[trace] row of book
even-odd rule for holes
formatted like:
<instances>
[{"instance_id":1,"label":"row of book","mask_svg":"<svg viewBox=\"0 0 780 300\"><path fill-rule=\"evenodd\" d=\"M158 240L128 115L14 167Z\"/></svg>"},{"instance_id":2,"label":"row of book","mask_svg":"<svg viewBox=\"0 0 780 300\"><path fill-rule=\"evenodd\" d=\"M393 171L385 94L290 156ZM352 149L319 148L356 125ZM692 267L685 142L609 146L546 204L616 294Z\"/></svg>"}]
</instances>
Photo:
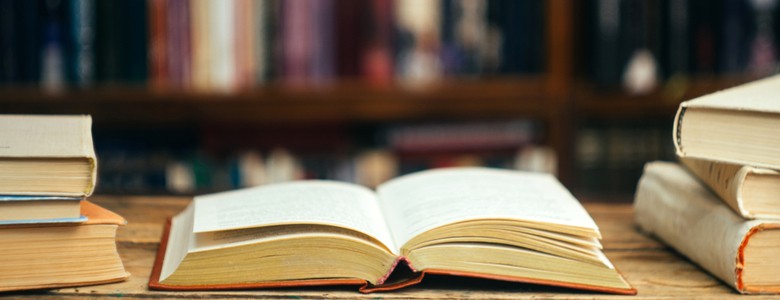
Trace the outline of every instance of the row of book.
<instances>
[{"instance_id":1,"label":"row of book","mask_svg":"<svg viewBox=\"0 0 780 300\"><path fill-rule=\"evenodd\" d=\"M585 72L592 82L603 87L616 87L622 84L633 91L642 92L656 85L658 80L670 80L678 84L690 76L747 73L759 76L765 76L774 72L778 64L780 33L780 22L776 22L780 12L775 1L708 0L667 0L645 1L594 0L585 2L582 23L584 30L582 60L585 64Z\"/></svg>"},{"instance_id":2,"label":"row of book","mask_svg":"<svg viewBox=\"0 0 780 300\"><path fill-rule=\"evenodd\" d=\"M557 162L553 149L543 146L543 126L531 119L508 119L504 120L460 122L418 122L393 124L348 126L320 124L316 133L304 125L275 126L222 123L209 125L199 134L177 129L149 132L144 130L97 132L100 141L96 146L101 162L99 192L105 194L198 194L295 179L330 179L373 186L387 178L435 167L475 165L556 172Z\"/></svg>"},{"instance_id":3,"label":"row of book","mask_svg":"<svg viewBox=\"0 0 780 300\"><path fill-rule=\"evenodd\" d=\"M40 85L55 90L71 86L82 87L98 84L149 84L155 87L206 90L236 90L273 82L300 84L314 84L345 78L364 80L381 85L398 81L416 84L449 76L534 73L542 70L544 1L538 0L528 1L486 0L474 1L452 0L375 0L371 1L337 0L314 1L242 0L211 1L197 0L147 0L113 1L78 0L34 1L12 0L0 3L0 57L3 67L0 71L0 83Z\"/></svg>"},{"instance_id":4,"label":"row of book","mask_svg":"<svg viewBox=\"0 0 780 300\"><path fill-rule=\"evenodd\" d=\"M656 236L739 292L753 294L780 293L780 278L776 275L780 262L776 256L780 248L780 141L777 129L780 124L780 102L776 101L780 87L780 74L764 79L685 102L680 105L674 124L674 144L681 163L659 162L647 163L638 185L635 204L636 220L641 229Z\"/></svg>"},{"instance_id":5,"label":"row of book","mask_svg":"<svg viewBox=\"0 0 780 300\"><path fill-rule=\"evenodd\" d=\"M584 121L576 132L573 157L573 169L576 180L571 188L582 195L616 198L616 199L633 194L645 162L656 160L673 160L675 156L672 141L667 137L672 129L671 119L663 118L657 120L590 120Z\"/></svg>"},{"instance_id":6,"label":"row of book","mask_svg":"<svg viewBox=\"0 0 780 300\"><path fill-rule=\"evenodd\" d=\"M64 287L121 281L129 277L118 254L116 244L116 233L119 226L126 223L122 217L87 200L95 188L97 163L91 135L91 118L87 116L37 116L3 115L0 119L0 138L3 142L0 152L0 246L0 291Z\"/></svg>"}]
</instances>

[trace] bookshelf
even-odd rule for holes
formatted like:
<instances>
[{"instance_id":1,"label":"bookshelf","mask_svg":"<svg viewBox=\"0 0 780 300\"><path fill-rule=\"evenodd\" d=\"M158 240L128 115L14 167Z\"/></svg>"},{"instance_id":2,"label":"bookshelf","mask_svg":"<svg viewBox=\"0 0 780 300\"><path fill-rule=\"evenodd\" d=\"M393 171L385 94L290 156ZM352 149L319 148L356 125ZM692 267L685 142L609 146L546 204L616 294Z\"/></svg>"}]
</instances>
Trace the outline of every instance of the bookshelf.
<instances>
[{"instance_id":1,"label":"bookshelf","mask_svg":"<svg viewBox=\"0 0 780 300\"><path fill-rule=\"evenodd\" d=\"M204 136L229 135L234 126L218 126L226 124L271 130L277 127L294 126L315 132L323 127L349 128L408 122L469 122L473 121L529 119L541 123L540 137L536 142L552 148L556 153L559 179L576 192L583 176L578 170L581 132L591 121L606 122L639 121L659 124L672 117L680 101L747 81L749 76L697 75L680 87L670 89L668 85L643 95L633 96L617 88L607 89L598 88L587 74L580 74L584 60L581 54L588 45L583 40L582 12L591 2L573 4L563 0L543 0L543 51L541 71L527 74L492 74L476 76L449 76L418 86L410 86L394 81L379 84L353 77L336 78L315 84L296 85L273 81L229 92L193 89L159 88L148 77L148 84L131 80L94 85L84 88L67 87L53 93L33 85L0 85L0 111L4 113L62 114L92 114L96 128L104 135L121 140L126 131L139 128L149 132L158 132L156 144L166 145L164 134L182 134L184 138L171 139L170 148L177 148L180 141L198 147ZM356 143L348 143L342 147L352 147Z\"/></svg>"},{"instance_id":2,"label":"bookshelf","mask_svg":"<svg viewBox=\"0 0 780 300\"><path fill-rule=\"evenodd\" d=\"M757 78L746 75L730 75L712 76L698 76L678 85L670 84L655 89L648 93L637 95L632 95L624 91L601 91L583 84L575 89L573 104L579 118L591 118L616 119L672 117L676 112L680 102L748 82Z\"/></svg>"},{"instance_id":3,"label":"bookshelf","mask_svg":"<svg viewBox=\"0 0 780 300\"><path fill-rule=\"evenodd\" d=\"M358 82L341 82L319 87L293 87L278 85L270 85L235 93L208 93L181 91L156 91L143 88L118 87L68 91L61 93L45 93L36 89L0 89L3 93L0 109L8 113L20 113L32 111L39 113L91 113L96 122L108 125L134 122L147 123L167 123L209 121L276 122L317 121L350 121L371 122L417 120L428 118L442 119L516 117L546 118L548 111L546 106L550 97L543 88L544 81L537 77L520 77L485 80L468 80L439 82L423 88L407 88L399 86L374 87Z\"/></svg>"}]
</instances>

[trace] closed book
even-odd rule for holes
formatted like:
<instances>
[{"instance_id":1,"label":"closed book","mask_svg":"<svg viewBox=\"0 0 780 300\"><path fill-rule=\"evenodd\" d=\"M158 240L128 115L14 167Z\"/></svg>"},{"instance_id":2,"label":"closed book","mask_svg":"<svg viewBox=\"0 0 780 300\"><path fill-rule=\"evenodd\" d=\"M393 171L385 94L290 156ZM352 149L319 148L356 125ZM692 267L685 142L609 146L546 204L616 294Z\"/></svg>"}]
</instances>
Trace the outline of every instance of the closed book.
<instances>
[{"instance_id":1,"label":"closed book","mask_svg":"<svg viewBox=\"0 0 780 300\"><path fill-rule=\"evenodd\" d=\"M686 257L741 293L751 294L780 293L780 279L777 275L780 262L777 258L777 250L780 246L780 222L764 220L745 220L735 213L704 185L679 164L664 162L654 162L646 165L637 189L635 204L636 221L642 230L657 237Z\"/></svg>"},{"instance_id":2,"label":"closed book","mask_svg":"<svg viewBox=\"0 0 780 300\"><path fill-rule=\"evenodd\" d=\"M776 131L780 126L780 103L777 99L777 93L780 89L780 75L777 75L687 101L681 103L677 112L674 125L674 142L678 156L704 159L776 169L780 168L780 134Z\"/></svg>"},{"instance_id":3,"label":"closed book","mask_svg":"<svg viewBox=\"0 0 780 300\"><path fill-rule=\"evenodd\" d=\"M130 276L125 270L115 242L117 227L125 224L125 220L112 212L87 201L82 201L81 213L88 218L87 222L75 224L32 224L0 226L0 264L0 292L5 291L68 287L121 281Z\"/></svg>"},{"instance_id":4,"label":"closed book","mask_svg":"<svg viewBox=\"0 0 780 300\"><path fill-rule=\"evenodd\" d=\"M162 240L149 285L151 289L179 290L240 289L324 285L359 285L362 292L391 290L419 283L427 273L541 284L620 294L637 293L602 253L598 227L577 200L552 175L486 168L452 168L425 171L396 178L380 185L376 191L355 184L316 180L287 182L197 197L183 212L172 218Z\"/></svg>"},{"instance_id":5,"label":"closed book","mask_svg":"<svg viewBox=\"0 0 780 300\"><path fill-rule=\"evenodd\" d=\"M694 174L709 187L727 204L742 217L748 219L764 218L773 219L780 219L780 199L776 196L780 194L780 172L774 170L743 165L732 164L714 161L689 158L682 158L681 162Z\"/></svg>"},{"instance_id":6,"label":"closed book","mask_svg":"<svg viewBox=\"0 0 780 300\"><path fill-rule=\"evenodd\" d=\"M32 195L30 196L0 195L0 225L10 224L37 223L63 223L82 222L87 220L86 217L81 215L81 197L45 196Z\"/></svg>"},{"instance_id":7,"label":"closed book","mask_svg":"<svg viewBox=\"0 0 780 300\"><path fill-rule=\"evenodd\" d=\"M0 194L11 195L53 195L83 197L91 195L95 188L97 164L91 133L92 118L87 115L65 116L0 115Z\"/></svg>"}]
</instances>

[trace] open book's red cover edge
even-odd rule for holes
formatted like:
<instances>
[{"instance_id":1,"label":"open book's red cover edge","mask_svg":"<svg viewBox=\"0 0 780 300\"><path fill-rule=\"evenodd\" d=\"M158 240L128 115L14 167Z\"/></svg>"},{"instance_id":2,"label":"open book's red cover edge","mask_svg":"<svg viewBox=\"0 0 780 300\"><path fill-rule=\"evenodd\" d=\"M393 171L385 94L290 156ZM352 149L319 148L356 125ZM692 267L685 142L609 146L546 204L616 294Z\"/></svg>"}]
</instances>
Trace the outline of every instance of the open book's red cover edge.
<instances>
[{"instance_id":1,"label":"open book's red cover edge","mask_svg":"<svg viewBox=\"0 0 780 300\"><path fill-rule=\"evenodd\" d=\"M309 286L360 285L359 291L363 293L390 291L420 283L426 274L441 275L447 275L498 280L513 282L537 284L616 294L633 295L638 294L635 288L628 289L610 288L553 281L519 277L495 275L436 269L423 270L419 275L405 281L393 284L373 286L363 279L321 279L267 282L227 284L201 285L190 285L184 286L163 284L159 281L165 252L167 247L168 237L172 220L169 218L166 222L162 235L155 262L153 266L148 285L150 289L161 290L185 291L214 290L227 290L263 288L300 287Z\"/></svg>"}]
</instances>

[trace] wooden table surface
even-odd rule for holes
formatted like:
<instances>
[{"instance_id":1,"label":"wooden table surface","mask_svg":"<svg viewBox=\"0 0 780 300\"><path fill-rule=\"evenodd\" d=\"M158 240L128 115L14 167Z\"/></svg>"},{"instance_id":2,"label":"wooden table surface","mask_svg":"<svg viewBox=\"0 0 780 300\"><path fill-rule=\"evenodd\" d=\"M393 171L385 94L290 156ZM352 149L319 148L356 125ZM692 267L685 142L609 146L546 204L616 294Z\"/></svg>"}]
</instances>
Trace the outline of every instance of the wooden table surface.
<instances>
[{"instance_id":1,"label":"wooden table surface","mask_svg":"<svg viewBox=\"0 0 780 300\"><path fill-rule=\"evenodd\" d=\"M460 278L438 277L427 278L420 285L388 293L359 294L356 287L339 287L207 292L164 292L147 290L147 283L165 219L183 209L190 202L189 198L173 197L144 197L102 196L92 197L92 201L124 216L130 223L118 230L118 247L126 268L132 274L128 280L119 283L44 291L34 291L11 293L0 293L0 297L38 299L137 298L153 299L162 298L217 298L326 299L338 298L393 299L571 299L660 299L696 298L717 299L736 298L740 296L730 288L653 239L638 233L633 222L633 213L630 204L593 203L584 205L600 227L606 254L632 285L638 289L638 296L617 296L532 285ZM758 296L750 299L773 299L778 297Z\"/></svg>"}]
</instances>

